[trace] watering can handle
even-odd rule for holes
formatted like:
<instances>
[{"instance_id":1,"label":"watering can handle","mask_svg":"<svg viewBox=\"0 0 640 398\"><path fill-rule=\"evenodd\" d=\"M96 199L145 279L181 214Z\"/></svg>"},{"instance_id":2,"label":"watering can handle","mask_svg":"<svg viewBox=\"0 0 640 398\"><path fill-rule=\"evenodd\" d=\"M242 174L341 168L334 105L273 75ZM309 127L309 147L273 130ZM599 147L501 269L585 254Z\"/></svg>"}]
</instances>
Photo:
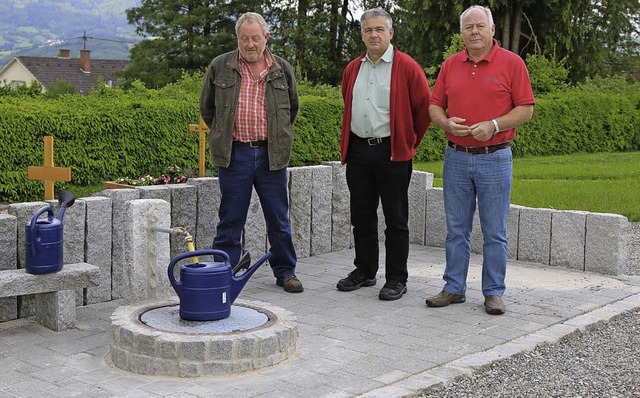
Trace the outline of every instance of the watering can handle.
<instances>
[{"instance_id":1,"label":"watering can handle","mask_svg":"<svg viewBox=\"0 0 640 398\"><path fill-rule=\"evenodd\" d=\"M40 209L34 213L30 222L30 232L32 252L33 256L36 256L36 241L35 243L36 235L36 229L37 221L41 214L43 214L46 210L48 213L48 223L52 223L54 219L53 210L52 206L48 206Z\"/></svg>"},{"instance_id":2,"label":"watering can handle","mask_svg":"<svg viewBox=\"0 0 640 398\"><path fill-rule=\"evenodd\" d=\"M215 255L222 256L226 264L229 264L230 258L226 252L214 249L202 249L189 252L180 253L172 259L168 267L168 276L171 282L172 286L180 286L181 282L176 280L174 274L173 270L176 264L180 261L187 258L199 256Z\"/></svg>"}]
</instances>

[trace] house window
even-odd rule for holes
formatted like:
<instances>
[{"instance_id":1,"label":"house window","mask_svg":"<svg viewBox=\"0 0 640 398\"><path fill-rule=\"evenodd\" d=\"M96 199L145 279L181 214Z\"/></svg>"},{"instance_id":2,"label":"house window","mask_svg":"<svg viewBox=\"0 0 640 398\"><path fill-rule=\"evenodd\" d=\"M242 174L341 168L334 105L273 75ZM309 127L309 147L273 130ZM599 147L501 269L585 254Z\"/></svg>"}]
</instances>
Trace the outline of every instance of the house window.
<instances>
[{"instance_id":1,"label":"house window","mask_svg":"<svg viewBox=\"0 0 640 398\"><path fill-rule=\"evenodd\" d=\"M14 89L21 86L25 86L26 84L26 82L25 81L13 80L11 82L11 87Z\"/></svg>"}]
</instances>

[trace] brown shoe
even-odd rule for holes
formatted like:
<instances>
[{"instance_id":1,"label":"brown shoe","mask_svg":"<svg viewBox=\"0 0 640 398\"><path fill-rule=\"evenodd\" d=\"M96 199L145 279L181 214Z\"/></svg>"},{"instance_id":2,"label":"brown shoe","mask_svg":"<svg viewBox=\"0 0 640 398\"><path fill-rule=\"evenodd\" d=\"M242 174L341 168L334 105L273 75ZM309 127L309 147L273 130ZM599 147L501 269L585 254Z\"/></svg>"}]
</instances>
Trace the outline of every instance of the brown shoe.
<instances>
[{"instance_id":1,"label":"brown shoe","mask_svg":"<svg viewBox=\"0 0 640 398\"><path fill-rule=\"evenodd\" d=\"M446 306L450 304L462 303L466 301L465 295L461 295L450 293L444 290L434 296L430 297L426 299L426 304L430 307L442 307Z\"/></svg>"},{"instance_id":2,"label":"brown shoe","mask_svg":"<svg viewBox=\"0 0 640 398\"><path fill-rule=\"evenodd\" d=\"M290 275L292 276L287 276L283 278L277 279L276 282L277 286L283 287L286 292L292 293L303 292L303 287L301 281L294 275Z\"/></svg>"},{"instance_id":3,"label":"brown shoe","mask_svg":"<svg viewBox=\"0 0 640 398\"><path fill-rule=\"evenodd\" d=\"M495 295L485 296L485 302L484 302L486 313L493 315L500 315L505 313L506 309L505 305L501 297Z\"/></svg>"}]
</instances>

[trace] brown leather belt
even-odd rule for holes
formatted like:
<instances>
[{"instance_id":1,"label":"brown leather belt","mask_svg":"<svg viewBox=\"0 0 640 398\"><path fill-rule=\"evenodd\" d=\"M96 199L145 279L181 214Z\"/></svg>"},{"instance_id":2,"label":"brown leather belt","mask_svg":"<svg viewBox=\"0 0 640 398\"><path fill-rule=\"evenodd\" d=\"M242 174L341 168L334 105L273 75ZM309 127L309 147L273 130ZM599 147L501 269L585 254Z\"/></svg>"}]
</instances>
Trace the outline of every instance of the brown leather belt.
<instances>
[{"instance_id":1,"label":"brown leather belt","mask_svg":"<svg viewBox=\"0 0 640 398\"><path fill-rule=\"evenodd\" d=\"M453 149L471 154L485 154L492 153L498 150L510 147L511 145L511 141L509 141L489 146L481 147L472 146L468 147L463 146L455 144L449 141L447 145L453 148Z\"/></svg>"},{"instance_id":2,"label":"brown leather belt","mask_svg":"<svg viewBox=\"0 0 640 398\"><path fill-rule=\"evenodd\" d=\"M260 140L258 141L252 141L246 142L238 141L234 141L237 145L244 146L248 146L253 148L257 147L266 146L268 142L268 140Z\"/></svg>"}]
</instances>

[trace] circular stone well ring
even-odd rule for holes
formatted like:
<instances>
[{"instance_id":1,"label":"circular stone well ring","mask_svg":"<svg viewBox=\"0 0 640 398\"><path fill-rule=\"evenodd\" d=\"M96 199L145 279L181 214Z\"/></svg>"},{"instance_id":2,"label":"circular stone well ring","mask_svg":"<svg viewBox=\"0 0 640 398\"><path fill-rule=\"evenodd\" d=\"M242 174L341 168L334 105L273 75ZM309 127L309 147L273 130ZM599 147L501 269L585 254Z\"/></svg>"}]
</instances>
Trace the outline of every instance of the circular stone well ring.
<instances>
[{"instance_id":1,"label":"circular stone well ring","mask_svg":"<svg viewBox=\"0 0 640 398\"><path fill-rule=\"evenodd\" d=\"M183 377L215 376L241 373L278 364L297 353L298 343L297 323L293 314L281 308L261 302L237 299L231 309L231 315L227 318L214 321L186 321L179 318L179 302L177 298L165 301L118 307L111 316L110 355L113 365L123 370L138 374Z\"/></svg>"}]
</instances>

